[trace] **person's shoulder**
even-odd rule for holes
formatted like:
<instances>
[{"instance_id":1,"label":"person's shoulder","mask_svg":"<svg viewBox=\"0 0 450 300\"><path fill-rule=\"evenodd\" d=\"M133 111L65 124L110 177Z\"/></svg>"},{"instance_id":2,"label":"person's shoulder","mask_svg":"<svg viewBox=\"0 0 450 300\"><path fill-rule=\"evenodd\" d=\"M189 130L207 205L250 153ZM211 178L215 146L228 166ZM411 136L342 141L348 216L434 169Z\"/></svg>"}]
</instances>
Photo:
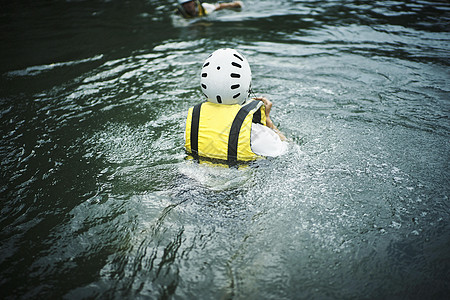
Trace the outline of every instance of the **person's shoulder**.
<instances>
[{"instance_id":1,"label":"person's shoulder","mask_svg":"<svg viewBox=\"0 0 450 300\"><path fill-rule=\"evenodd\" d=\"M259 155L266 156L274 157L279 156L287 152L287 144L281 140L279 136L271 129L264 125L257 123L252 123L251 136L251 147L253 152Z\"/></svg>"},{"instance_id":2,"label":"person's shoulder","mask_svg":"<svg viewBox=\"0 0 450 300\"><path fill-rule=\"evenodd\" d=\"M204 9L206 12L208 14L214 11L215 9L216 11L216 5L214 4L206 3L204 2L201 4Z\"/></svg>"},{"instance_id":3,"label":"person's shoulder","mask_svg":"<svg viewBox=\"0 0 450 300\"><path fill-rule=\"evenodd\" d=\"M278 135L271 129L268 127L259 123L252 123L252 137L255 138L259 139L263 139L267 141L270 141L279 139Z\"/></svg>"}]
</instances>

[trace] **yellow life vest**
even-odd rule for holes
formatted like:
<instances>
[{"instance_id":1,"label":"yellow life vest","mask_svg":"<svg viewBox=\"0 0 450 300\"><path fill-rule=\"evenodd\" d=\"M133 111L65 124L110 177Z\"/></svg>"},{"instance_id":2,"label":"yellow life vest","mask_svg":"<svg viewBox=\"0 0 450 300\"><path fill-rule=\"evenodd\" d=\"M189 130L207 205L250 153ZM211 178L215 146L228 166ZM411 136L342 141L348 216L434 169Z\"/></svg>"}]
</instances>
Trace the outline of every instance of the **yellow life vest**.
<instances>
[{"instance_id":1,"label":"yellow life vest","mask_svg":"<svg viewBox=\"0 0 450 300\"><path fill-rule=\"evenodd\" d=\"M250 161L261 157L253 152L251 148L251 129L252 123L258 123L266 125L265 108L260 101L253 100L244 106L238 104L230 105L219 104L208 102L201 103L189 109L186 122L185 141L185 147L186 151L196 157L205 157L215 159L224 160L230 163L241 161Z\"/></svg>"}]
</instances>

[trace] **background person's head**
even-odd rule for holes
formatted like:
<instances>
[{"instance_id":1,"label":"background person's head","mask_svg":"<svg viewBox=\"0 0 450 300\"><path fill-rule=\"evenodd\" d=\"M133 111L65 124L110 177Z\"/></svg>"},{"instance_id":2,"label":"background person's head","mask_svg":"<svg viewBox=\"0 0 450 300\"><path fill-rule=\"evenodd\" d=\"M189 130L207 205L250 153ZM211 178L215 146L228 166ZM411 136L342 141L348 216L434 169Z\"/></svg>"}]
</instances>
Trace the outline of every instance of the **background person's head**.
<instances>
[{"instance_id":1,"label":"background person's head","mask_svg":"<svg viewBox=\"0 0 450 300\"><path fill-rule=\"evenodd\" d=\"M181 6L183 10L188 16L193 17L197 16L198 15L197 6L196 2L191 0L178 0L179 5Z\"/></svg>"}]
</instances>

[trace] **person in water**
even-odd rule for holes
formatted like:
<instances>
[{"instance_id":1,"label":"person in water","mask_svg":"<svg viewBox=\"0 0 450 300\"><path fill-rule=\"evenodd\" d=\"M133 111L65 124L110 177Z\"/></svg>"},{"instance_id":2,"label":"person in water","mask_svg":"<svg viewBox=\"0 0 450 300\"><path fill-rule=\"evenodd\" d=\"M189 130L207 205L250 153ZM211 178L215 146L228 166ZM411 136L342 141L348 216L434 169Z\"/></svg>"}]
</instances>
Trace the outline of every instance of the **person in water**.
<instances>
[{"instance_id":1,"label":"person in water","mask_svg":"<svg viewBox=\"0 0 450 300\"><path fill-rule=\"evenodd\" d=\"M178 0L178 11L183 17L188 18L199 17L204 16L214 11L225 9L238 8L244 7L242 1L237 1L225 3L212 4L208 3L202 3L198 0Z\"/></svg>"},{"instance_id":2,"label":"person in water","mask_svg":"<svg viewBox=\"0 0 450 300\"><path fill-rule=\"evenodd\" d=\"M266 156L275 157L287 152L286 137L279 131L270 118L272 104L266 97L256 97L248 100L251 89L251 70L248 62L245 57L236 50L227 48L214 51L205 61L201 70L200 80L201 88L206 100L188 109L185 134L185 150L196 158L203 157L222 160L232 163L240 161L251 161Z\"/></svg>"}]
</instances>

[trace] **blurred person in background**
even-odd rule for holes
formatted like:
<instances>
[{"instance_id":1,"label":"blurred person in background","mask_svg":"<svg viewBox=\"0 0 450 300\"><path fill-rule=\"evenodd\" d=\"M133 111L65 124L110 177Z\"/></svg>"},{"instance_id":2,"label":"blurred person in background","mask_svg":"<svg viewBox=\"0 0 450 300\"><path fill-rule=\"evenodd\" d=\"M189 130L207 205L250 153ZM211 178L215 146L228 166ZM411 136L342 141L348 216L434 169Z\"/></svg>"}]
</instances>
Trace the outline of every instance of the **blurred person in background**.
<instances>
[{"instance_id":1,"label":"blurred person in background","mask_svg":"<svg viewBox=\"0 0 450 300\"><path fill-rule=\"evenodd\" d=\"M243 1L238 1L223 3L212 4L208 3L203 3L198 0L178 0L178 6L177 4L178 13L185 18L190 18L206 16L212 12L224 9L229 9L242 8L243 6Z\"/></svg>"}]
</instances>

